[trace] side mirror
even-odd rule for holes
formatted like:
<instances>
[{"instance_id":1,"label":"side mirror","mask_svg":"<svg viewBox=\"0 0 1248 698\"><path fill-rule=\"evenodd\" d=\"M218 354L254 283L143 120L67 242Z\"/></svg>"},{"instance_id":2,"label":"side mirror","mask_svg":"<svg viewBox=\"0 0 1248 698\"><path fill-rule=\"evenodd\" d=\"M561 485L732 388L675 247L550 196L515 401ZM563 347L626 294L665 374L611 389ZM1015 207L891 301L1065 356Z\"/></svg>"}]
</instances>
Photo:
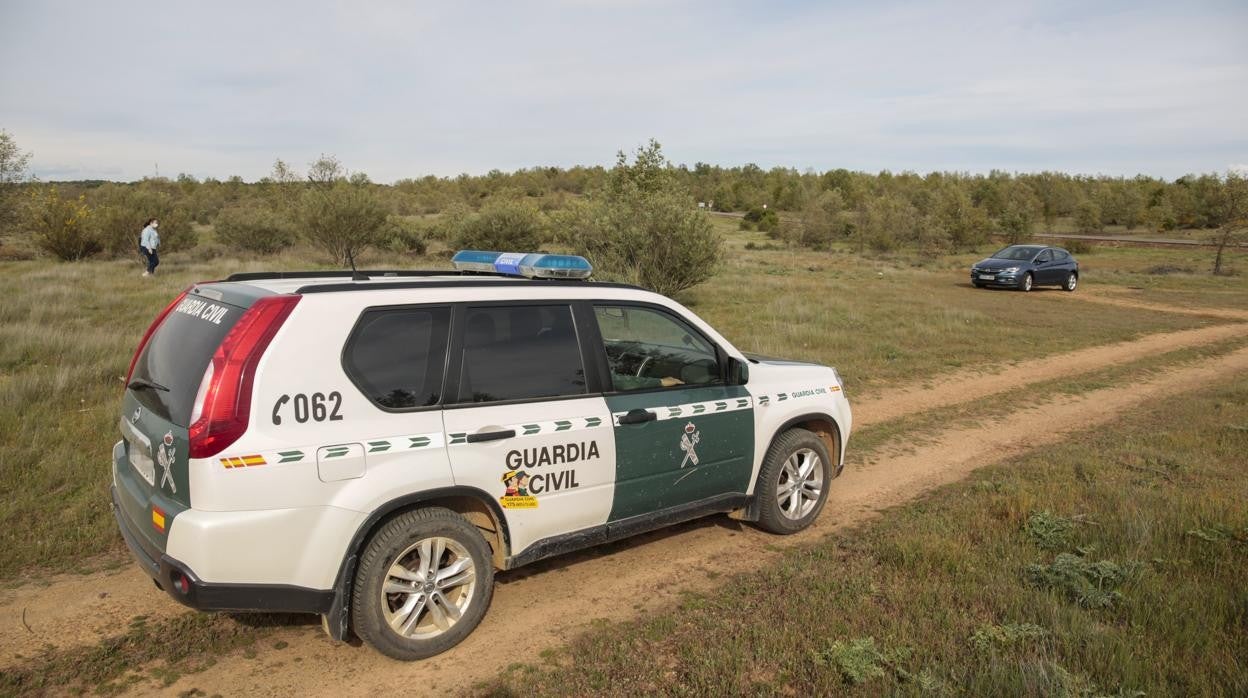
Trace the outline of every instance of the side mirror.
<instances>
[{"instance_id":1,"label":"side mirror","mask_svg":"<svg viewBox=\"0 0 1248 698\"><path fill-rule=\"evenodd\" d=\"M744 385L748 382L749 376L749 370L748 363L735 357L728 357L728 373L730 383L734 385Z\"/></svg>"}]
</instances>

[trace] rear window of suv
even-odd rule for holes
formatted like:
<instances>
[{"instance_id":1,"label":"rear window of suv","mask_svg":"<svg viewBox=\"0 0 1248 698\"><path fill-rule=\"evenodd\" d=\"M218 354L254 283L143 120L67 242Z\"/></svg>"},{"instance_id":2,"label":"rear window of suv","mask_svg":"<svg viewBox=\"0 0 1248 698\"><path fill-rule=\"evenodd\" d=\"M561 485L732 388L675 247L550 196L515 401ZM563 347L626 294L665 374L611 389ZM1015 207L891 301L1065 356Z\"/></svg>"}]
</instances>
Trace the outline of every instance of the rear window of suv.
<instances>
[{"instance_id":1,"label":"rear window of suv","mask_svg":"<svg viewBox=\"0 0 1248 698\"><path fill-rule=\"evenodd\" d=\"M131 388L134 395L145 408L178 426L189 426L191 412L199 387L212 356L226 335L243 314L245 309L226 303L189 295L170 312L144 348L135 365L131 385L138 381L165 388Z\"/></svg>"},{"instance_id":2,"label":"rear window of suv","mask_svg":"<svg viewBox=\"0 0 1248 698\"><path fill-rule=\"evenodd\" d=\"M384 409L399 410L433 406L440 403L449 331L450 309L445 307L373 309L363 313L344 352L344 364L348 374L360 390L375 404Z\"/></svg>"}]
</instances>

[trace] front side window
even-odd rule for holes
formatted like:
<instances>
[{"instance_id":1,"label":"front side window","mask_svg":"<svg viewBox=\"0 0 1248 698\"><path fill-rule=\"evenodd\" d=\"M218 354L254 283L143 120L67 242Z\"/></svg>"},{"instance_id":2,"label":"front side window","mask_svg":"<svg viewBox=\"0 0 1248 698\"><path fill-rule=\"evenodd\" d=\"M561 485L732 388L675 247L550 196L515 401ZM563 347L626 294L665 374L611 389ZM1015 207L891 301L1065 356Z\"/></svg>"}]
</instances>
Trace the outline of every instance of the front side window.
<instances>
[{"instance_id":1,"label":"front side window","mask_svg":"<svg viewBox=\"0 0 1248 698\"><path fill-rule=\"evenodd\" d=\"M463 349L458 399L460 403L545 398L586 394L585 373L571 308L566 305L541 305L537 306L507 306L471 307L467 309L463 332Z\"/></svg>"},{"instance_id":2,"label":"front side window","mask_svg":"<svg viewBox=\"0 0 1248 698\"><path fill-rule=\"evenodd\" d=\"M687 324L664 312L642 307L595 305L595 314L604 343L614 391L638 390L664 387L709 385L723 382L715 347Z\"/></svg>"},{"instance_id":3,"label":"front side window","mask_svg":"<svg viewBox=\"0 0 1248 698\"><path fill-rule=\"evenodd\" d=\"M1036 261L1038 263L1044 263L1048 262L1052 260L1052 253L1048 250L1044 250L1037 256Z\"/></svg>"},{"instance_id":4,"label":"front side window","mask_svg":"<svg viewBox=\"0 0 1248 698\"><path fill-rule=\"evenodd\" d=\"M450 308L397 308L368 310L362 316L349 341L344 360L347 372L360 390L374 403L387 409L405 409L437 405L441 397L449 331Z\"/></svg>"}]
</instances>

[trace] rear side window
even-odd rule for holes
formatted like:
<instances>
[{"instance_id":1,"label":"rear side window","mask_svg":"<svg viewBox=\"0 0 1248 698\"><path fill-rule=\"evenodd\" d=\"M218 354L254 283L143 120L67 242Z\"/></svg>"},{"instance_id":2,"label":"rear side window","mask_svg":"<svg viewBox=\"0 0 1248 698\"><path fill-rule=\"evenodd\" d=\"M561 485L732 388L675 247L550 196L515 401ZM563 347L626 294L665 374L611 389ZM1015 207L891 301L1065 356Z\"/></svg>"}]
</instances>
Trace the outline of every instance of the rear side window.
<instances>
[{"instance_id":1,"label":"rear side window","mask_svg":"<svg viewBox=\"0 0 1248 698\"><path fill-rule=\"evenodd\" d=\"M571 308L565 305L471 307L466 310L459 402L483 402L577 395L586 393L585 374Z\"/></svg>"},{"instance_id":2,"label":"rear side window","mask_svg":"<svg viewBox=\"0 0 1248 698\"><path fill-rule=\"evenodd\" d=\"M135 397L145 408L178 426L188 426L194 402L204 375L212 356L226 335L244 313L244 309L233 305L189 295L172 310L152 336L135 364L131 385L146 385L159 387L131 388Z\"/></svg>"},{"instance_id":3,"label":"rear side window","mask_svg":"<svg viewBox=\"0 0 1248 698\"><path fill-rule=\"evenodd\" d=\"M346 371L360 391L375 404L386 409L406 409L437 405L441 398L449 330L450 308L402 308L369 310L363 313L348 343L344 359Z\"/></svg>"}]
</instances>

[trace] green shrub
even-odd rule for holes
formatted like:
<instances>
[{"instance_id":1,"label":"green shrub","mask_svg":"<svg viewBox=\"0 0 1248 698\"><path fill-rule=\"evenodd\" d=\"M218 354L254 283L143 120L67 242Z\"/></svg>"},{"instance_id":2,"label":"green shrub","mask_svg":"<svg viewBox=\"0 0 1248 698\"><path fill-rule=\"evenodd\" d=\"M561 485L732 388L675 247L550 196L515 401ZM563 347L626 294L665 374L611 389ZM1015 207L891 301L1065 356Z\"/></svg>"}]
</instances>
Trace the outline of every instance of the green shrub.
<instances>
[{"instance_id":1,"label":"green shrub","mask_svg":"<svg viewBox=\"0 0 1248 698\"><path fill-rule=\"evenodd\" d=\"M444 225L444 236L455 248L502 251L523 251L538 250L547 238L545 217L535 205L522 199L504 196L488 198L477 213L463 207L447 214Z\"/></svg>"},{"instance_id":2,"label":"green shrub","mask_svg":"<svg viewBox=\"0 0 1248 698\"><path fill-rule=\"evenodd\" d=\"M295 234L290 223L262 202L255 202L244 204L237 204L221 210L213 222L217 240L224 245L233 249L264 254L275 253L290 246L294 242Z\"/></svg>"},{"instance_id":3,"label":"green shrub","mask_svg":"<svg viewBox=\"0 0 1248 698\"><path fill-rule=\"evenodd\" d=\"M588 201L578 203L555 217L553 223L558 239L586 256L602 275L642 286L669 296L712 277L722 255L722 238L714 229L705 210L698 209L692 197L674 178L657 142L651 141L647 147L639 149L632 164L620 153L604 187L592 194Z\"/></svg>"},{"instance_id":4,"label":"green shrub","mask_svg":"<svg viewBox=\"0 0 1248 698\"><path fill-rule=\"evenodd\" d=\"M92 211L92 229L107 253L114 256L138 255L139 236L146 221L151 218L159 219L160 252L175 252L193 248L197 243L197 235L192 225L191 217L186 209L178 205L173 195L145 182L140 184L105 184L92 191L89 200Z\"/></svg>"},{"instance_id":5,"label":"green shrub","mask_svg":"<svg viewBox=\"0 0 1248 698\"><path fill-rule=\"evenodd\" d=\"M300 233L310 243L325 252L334 263L348 265L366 249L379 243L387 220L387 212L374 191L368 186L339 181L310 189L303 194L297 210Z\"/></svg>"},{"instance_id":6,"label":"green shrub","mask_svg":"<svg viewBox=\"0 0 1248 698\"><path fill-rule=\"evenodd\" d=\"M56 186L31 190L30 198L24 210L24 227L31 235L36 246L45 252L65 261L79 260L94 255L103 249L100 241L90 226L91 212L83 195L76 198L62 198Z\"/></svg>"},{"instance_id":7,"label":"green shrub","mask_svg":"<svg viewBox=\"0 0 1248 698\"><path fill-rule=\"evenodd\" d=\"M393 252L402 254L423 255L427 252L427 239L430 235L431 226L426 225L417 220L399 216L391 216L383 233L386 243L386 247Z\"/></svg>"},{"instance_id":8,"label":"green shrub","mask_svg":"<svg viewBox=\"0 0 1248 698\"><path fill-rule=\"evenodd\" d=\"M762 206L756 206L750 208L746 213L744 220L754 224L757 230L764 232L774 232L779 226L780 221L778 216L774 210L761 207Z\"/></svg>"},{"instance_id":9,"label":"green shrub","mask_svg":"<svg viewBox=\"0 0 1248 698\"><path fill-rule=\"evenodd\" d=\"M1091 254L1097 249L1095 245L1087 241L1077 239L1063 240L1063 245L1066 250L1072 254L1083 255Z\"/></svg>"}]
</instances>

